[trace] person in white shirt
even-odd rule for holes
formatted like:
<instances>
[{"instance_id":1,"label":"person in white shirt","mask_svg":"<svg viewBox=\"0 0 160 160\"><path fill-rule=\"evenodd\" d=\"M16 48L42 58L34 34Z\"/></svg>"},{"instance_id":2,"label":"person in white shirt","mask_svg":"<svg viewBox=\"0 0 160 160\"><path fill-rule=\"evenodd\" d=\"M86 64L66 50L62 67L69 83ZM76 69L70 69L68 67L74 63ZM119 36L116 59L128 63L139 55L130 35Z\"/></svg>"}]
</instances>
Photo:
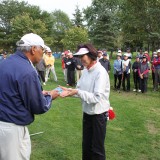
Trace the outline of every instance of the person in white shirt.
<instances>
[{"instance_id":1,"label":"person in white shirt","mask_svg":"<svg viewBox=\"0 0 160 160\"><path fill-rule=\"evenodd\" d=\"M83 129L82 156L82 160L105 160L105 149L104 144L106 133L106 127L109 107L110 107L109 97L110 93L110 83L109 76L104 67L98 62L97 61L97 52L95 48L90 44L86 44L81 46L76 54L73 54L81 57L82 65L87 69L84 69L83 73L79 81L78 81L76 89L69 89L62 87L62 89L66 91L63 95L63 93L59 96L63 97L76 95L76 96L80 97L81 101L82 101L83 113Z\"/></svg>"},{"instance_id":2,"label":"person in white shirt","mask_svg":"<svg viewBox=\"0 0 160 160\"><path fill-rule=\"evenodd\" d=\"M130 59L127 58L129 57L128 53L125 53L124 56L124 60L122 60L122 71L123 69L122 78L122 82L123 90L129 92L130 90L130 74L131 64ZM125 86L125 82L127 79L127 87Z\"/></svg>"}]
</instances>

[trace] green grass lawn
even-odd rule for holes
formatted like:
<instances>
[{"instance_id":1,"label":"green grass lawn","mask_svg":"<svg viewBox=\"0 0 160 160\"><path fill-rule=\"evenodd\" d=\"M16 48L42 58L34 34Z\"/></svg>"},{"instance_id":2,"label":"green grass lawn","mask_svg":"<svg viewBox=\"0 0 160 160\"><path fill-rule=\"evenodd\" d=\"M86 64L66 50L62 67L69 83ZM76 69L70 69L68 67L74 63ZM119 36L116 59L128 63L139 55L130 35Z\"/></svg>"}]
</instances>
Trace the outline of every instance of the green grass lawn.
<instances>
[{"instance_id":1,"label":"green grass lawn","mask_svg":"<svg viewBox=\"0 0 160 160\"><path fill-rule=\"evenodd\" d=\"M111 105L114 109L116 114L116 119L108 122L107 127L107 134L105 142L106 152L106 156L108 160L160 160L160 92L151 92L152 88L152 82L150 77L149 82L148 93L144 94L140 93L137 94L132 92L128 93L123 92L119 93L113 90L113 75L111 71L110 75L111 81L111 90L110 99ZM52 108L45 114L36 116L34 122L29 127L30 134L39 132L43 132L43 134L36 135L31 137L32 145L32 149L31 160L81 160L81 155L82 151L81 147L82 131L82 110L81 106L80 99L76 98L59 98L54 100L52 104ZM46 90L50 90L55 88L58 84L65 85L63 78L63 74L61 68L61 64L60 60L56 60L56 71L58 78L58 83L54 82L52 77L44 88ZM132 88L133 90L133 83L131 83Z\"/></svg>"}]
</instances>

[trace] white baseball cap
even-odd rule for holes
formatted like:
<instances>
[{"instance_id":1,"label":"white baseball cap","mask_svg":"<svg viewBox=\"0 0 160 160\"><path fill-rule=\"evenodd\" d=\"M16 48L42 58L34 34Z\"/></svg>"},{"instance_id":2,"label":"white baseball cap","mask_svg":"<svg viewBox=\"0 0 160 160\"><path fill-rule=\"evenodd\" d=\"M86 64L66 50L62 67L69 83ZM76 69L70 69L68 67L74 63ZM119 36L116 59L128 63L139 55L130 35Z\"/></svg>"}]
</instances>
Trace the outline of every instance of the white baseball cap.
<instances>
[{"instance_id":1,"label":"white baseball cap","mask_svg":"<svg viewBox=\"0 0 160 160\"><path fill-rule=\"evenodd\" d=\"M117 53L117 56L122 56L122 54L121 53Z\"/></svg>"},{"instance_id":2,"label":"white baseball cap","mask_svg":"<svg viewBox=\"0 0 160 160\"><path fill-rule=\"evenodd\" d=\"M45 47L45 51L50 52L52 52L50 48L51 47L49 47L45 45L44 49Z\"/></svg>"},{"instance_id":3,"label":"white baseball cap","mask_svg":"<svg viewBox=\"0 0 160 160\"><path fill-rule=\"evenodd\" d=\"M86 48L80 48L78 52L74 54L74 56L77 55L83 55L89 53L89 50Z\"/></svg>"},{"instance_id":4,"label":"white baseball cap","mask_svg":"<svg viewBox=\"0 0 160 160\"><path fill-rule=\"evenodd\" d=\"M118 49L118 53L121 53L123 51L119 50Z\"/></svg>"},{"instance_id":5,"label":"white baseball cap","mask_svg":"<svg viewBox=\"0 0 160 160\"><path fill-rule=\"evenodd\" d=\"M70 52L66 55L72 55L72 52Z\"/></svg>"},{"instance_id":6,"label":"white baseball cap","mask_svg":"<svg viewBox=\"0 0 160 160\"><path fill-rule=\"evenodd\" d=\"M128 53L125 53L124 56L129 57Z\"/></svg>"},{"instance_id":7,"label":"white baseball cap","mask_svg":"<svg viewBox=\"0 0 160 160\"><path fill-rule=\"evenodd\" d=\"M158 48L157 53L160 53L160 49L159 50Z\"/></svg>"},{"instance_id":8,"label":"white baseball cap","mask_svg":"<svg viewBox=\"0 0 160 160\"><path fill-rule=\"evenodd\" d=\"M40 46L44 48L45 46L44 41L39 35L32 33L28 33L30 34L26 34L22 37L21 37L20 41L19 41L15 44L18 46L35 46L33 45L37 46Z\"/></svg>"}]
</instances>

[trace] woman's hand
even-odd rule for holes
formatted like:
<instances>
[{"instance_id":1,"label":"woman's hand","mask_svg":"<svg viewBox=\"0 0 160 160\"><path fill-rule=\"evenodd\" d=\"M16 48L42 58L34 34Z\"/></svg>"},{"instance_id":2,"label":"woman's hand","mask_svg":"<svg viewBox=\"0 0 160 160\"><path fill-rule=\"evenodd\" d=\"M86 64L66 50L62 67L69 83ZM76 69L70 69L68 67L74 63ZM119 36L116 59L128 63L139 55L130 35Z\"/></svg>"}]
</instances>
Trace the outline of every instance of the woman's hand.
<instances>
[{"instance_id":1,"label":"woman's hand","mask_svg":"<svg viewBox=\"0 0 160 160\"><path fill-rule=\"evenodd\" d=\"M68 88L60 86L58 87L62 88L63 91L60 95L60 97L65 97L72 96L78 93L78 90L76 89Z\"/></svg>"}]
</instances>

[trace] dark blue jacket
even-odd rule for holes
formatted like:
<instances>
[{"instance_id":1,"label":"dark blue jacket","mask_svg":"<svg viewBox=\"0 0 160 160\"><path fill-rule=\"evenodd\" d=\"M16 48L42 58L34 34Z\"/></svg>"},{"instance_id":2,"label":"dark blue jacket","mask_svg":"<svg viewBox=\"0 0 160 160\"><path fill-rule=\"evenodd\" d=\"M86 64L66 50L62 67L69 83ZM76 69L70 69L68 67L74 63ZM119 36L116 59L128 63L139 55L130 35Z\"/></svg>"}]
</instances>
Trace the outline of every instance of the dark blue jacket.
<instances>
[{"instance_id":1,"label":"dark blue jacket","mask_svg":"<svg viewBox=\"0 0 160 160\"><path fill-rule=\"evenodd\" d=\"M105 68L107 72L111 70L111 66L109 60L105 60L104 58L100 59L99 61L104 68Z\"/></svg>"},{"instance_id":2,"label":"dark blue jacket","mask_svg":"<svg viewBox=\"0 0 160 160\"><path fill-rule=\"evenodd\" d=\"M31 64L27 57L21 52L17 51L14 55L12 55L0 64L0 121L8 122L13 123L19 125L27 125L34 121L34 114L41 114L47 111L48 111L51 106L51 102L52 100L50 95L46 96L42 95L41 85L36 71Z\"/></svg>"}]
</instances>

